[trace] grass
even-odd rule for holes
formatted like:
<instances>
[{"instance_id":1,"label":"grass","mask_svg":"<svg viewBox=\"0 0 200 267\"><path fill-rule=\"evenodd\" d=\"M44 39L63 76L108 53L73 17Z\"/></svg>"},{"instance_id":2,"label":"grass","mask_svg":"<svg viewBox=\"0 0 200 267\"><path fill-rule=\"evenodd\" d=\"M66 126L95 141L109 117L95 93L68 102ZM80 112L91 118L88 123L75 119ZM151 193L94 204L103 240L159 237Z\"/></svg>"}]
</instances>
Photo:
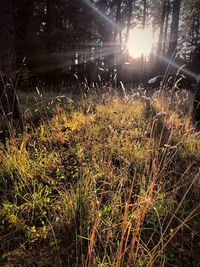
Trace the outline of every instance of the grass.
<instances>
[{"instance_id":1,"label":"grass","mask_svg":"<svg viewBox=\"0 0 200 267\"><path fill-rule=\"evenodd\" d=\"M91 94L78 100L72 100L68 97L51 95L45 96L38 91L35 96L21 94L22 111L24 115L23 131L17 135L13 133L1 143L0 152L0 206L0 229L1 233L0 266L96 266L100 267L117 266L198 266L200 245L200 209L199 205L200 195L200 136L194 130L188 115L188 104L183 106L182 96L177 94L172 100L168 95L157 93L148 98L143 91L139 90L130 95L119 96L114 93L105 93L101 96Z\"/></svg>"}]
</instances>

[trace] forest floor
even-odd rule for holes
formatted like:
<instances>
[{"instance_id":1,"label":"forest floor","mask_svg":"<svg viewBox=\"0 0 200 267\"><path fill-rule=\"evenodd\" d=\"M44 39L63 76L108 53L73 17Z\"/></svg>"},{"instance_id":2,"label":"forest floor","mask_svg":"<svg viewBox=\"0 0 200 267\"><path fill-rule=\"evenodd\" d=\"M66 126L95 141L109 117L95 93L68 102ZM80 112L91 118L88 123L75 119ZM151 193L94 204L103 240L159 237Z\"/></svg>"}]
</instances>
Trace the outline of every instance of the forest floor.
<instances>
[{"instance_id":1,"label":"forest floor","mask_svg":"<svg viewBox=\"0 0 200 267\"><path fill-rule=\"evenodd\" d=\"M195 131L189 115L190 107L187 94L176 94L172 99L169 93L157 93L148 98L143 90L136 90L127 96L125 90L120 96L111 92L99 95L94 93L77 100L53 94L41 95L39 91L32 97L21 92L20 99L24 116L23 131L17 135L11 126L8 131L9 137L5 138L0 145L0 266L96 266L100 267L119 266L200 266L200 134Z\"/></svg>"}]
</instances>

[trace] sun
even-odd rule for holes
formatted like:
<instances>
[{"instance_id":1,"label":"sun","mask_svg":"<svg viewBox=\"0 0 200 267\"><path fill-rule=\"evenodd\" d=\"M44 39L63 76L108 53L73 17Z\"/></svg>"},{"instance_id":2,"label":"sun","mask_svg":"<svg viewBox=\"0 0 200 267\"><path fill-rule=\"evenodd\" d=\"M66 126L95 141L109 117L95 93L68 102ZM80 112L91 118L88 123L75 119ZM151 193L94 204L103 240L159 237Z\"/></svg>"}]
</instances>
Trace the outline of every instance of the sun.
<instances>
[{"instance_id":1,"label":"sun","mask_svg":"<svg viewBox=\"0 0 200 267\"><path fill-rule=\"evenodd\" d=\"M154 43L153 32L151 28L142 29L136 28L132 30L129 35L129 39L127 45L128 51L130 56L134 58L138 58L142 56L142 55L146 56L150 55Z\"/></svg>"}]
</instances>

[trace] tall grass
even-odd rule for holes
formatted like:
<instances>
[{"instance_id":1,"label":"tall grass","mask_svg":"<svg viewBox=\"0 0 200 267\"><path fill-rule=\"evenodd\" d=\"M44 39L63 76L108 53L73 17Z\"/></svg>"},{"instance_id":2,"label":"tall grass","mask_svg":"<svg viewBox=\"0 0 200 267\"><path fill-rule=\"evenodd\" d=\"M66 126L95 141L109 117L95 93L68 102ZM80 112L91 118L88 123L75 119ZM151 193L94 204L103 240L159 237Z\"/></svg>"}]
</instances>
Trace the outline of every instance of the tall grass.
<instances>
[{"instance_id":1,"label":"tall grass","mask_svg":"<svg viewBox=\"0 0 200 267\"><path fill-rule=\"evenodd\" d=\"M178 94L174 96L173 105L170 97L162 92L147 97L144 90L135 90L129 96L124 89L120 97L115 93L104 92L102 96L98 93L94 92L78 100L62 96L46 96L36 91L35 101L21 95L24 124L23 132L19 135L12 135L1 144L0 153L1 198L0 196L1 266L146 266L198 266L200 229L199 216L199 195L200 185L199 180L200 138L193 128L188 115L188 107L182 103L185 96Z\"/></svg>"}]
</instances>

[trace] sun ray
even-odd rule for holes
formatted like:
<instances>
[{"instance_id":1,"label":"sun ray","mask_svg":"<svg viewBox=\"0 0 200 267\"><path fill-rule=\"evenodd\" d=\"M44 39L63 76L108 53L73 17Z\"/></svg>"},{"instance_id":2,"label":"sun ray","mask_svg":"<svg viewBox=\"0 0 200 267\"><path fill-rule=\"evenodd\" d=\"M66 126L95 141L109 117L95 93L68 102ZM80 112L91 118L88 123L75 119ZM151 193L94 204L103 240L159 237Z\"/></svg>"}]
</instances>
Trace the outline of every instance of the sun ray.
<instances>
[{"instance_id":1,"label":"sun ray","mask_svg":"<svg viewBox=\"0 0 200 267\"><path fill-rule=\"evenodd\" d=\"M109 16L105 14L97 8L94 4L95 3L92 3L88 0L84 0L85 3L97 14L104 19L107 23L111 24L114 28L118 28L118 25L110 18L109 17Z\"/></svg>"},{"instance_id":2,"label":"sun ray","mask_svg":"<svg viewBox=\"0 0 200 267\"><path fill-rule=\"evenodd\" d=\"M162 60L169 64L169 66L173 66L177 71L181 68L182 73L183 73L188 76L190 76L190 77L195 79L198 83L200 79L200 75L198 72L198 74L193 72L187 68L186 67L185 65L181 65L176 63L176 62L173 61L175 60L167 59L169 58L163 56L159 56Z\"/></svg>"}]
</instances>

